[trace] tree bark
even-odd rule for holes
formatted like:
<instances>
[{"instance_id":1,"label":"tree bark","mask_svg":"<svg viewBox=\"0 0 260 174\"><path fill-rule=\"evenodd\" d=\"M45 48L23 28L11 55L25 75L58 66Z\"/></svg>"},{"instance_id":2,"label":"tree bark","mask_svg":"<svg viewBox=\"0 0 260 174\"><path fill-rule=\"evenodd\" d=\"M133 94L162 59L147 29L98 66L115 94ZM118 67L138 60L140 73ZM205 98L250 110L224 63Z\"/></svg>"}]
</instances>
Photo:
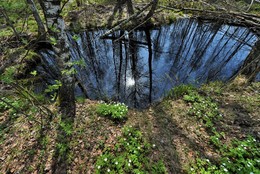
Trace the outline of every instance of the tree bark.
<instances>
[{"instance_id":1,"label":"tree bark","mask_svg":"<svg viewBox=\"0 0 260 174\"><path fill-rule=\"evenodd\" d=\"M127 8L127 10L130 16L134 14L134 10L132 0L126 0Z\"/></svg>"},{"instance_id":2,"label":"tree bark","mask_svg":"<svg viewBox=\"0 0 260 174\"><path fill-rule=\"evenodd\" d=\"M68 39L65 30L65 22L60 14L61 10L61 0L40 0L41 8L42 6L44 14L46 21L48 32L51 37L55 38L56 42L57 43L52 46L56 54L56 58L60 72L59 79L61 81L62 85L60 88L58 96L59 101L59 108L63 118L74 118L75 114L75 99L74 88L75 82L74 75L71 73L72 65L69 64L71 58L70 54L69 49Z\"/></svg>"},{"instance_id":3,"label":"tree bark","mask_svg":"<svg viewBox=\"0 0 260 174\"><path fill-rule=\"evenodd\" d=\"M258 40L255 44L254 48L248 56L243 66L240 71L241 71L241 74L243 74L247 76L248 78L248 82L252 82L254 81L256 77L259 72L260 68L260 40Z\"/></svg>"},{"instance_id":4,"label":"tree bark","mask_svg":"<svg viewBox=\"0 0 260 174\"><path fill-rule=\"evenodd\" d=\"M145 21L152 17L157 7L158 1L159 0L153 0L152 2L152 6L150 10L144 19L144 21Z\"/></svg>"},{"instance_id":5,"label":"tree bark","mask_svg":"<svg viewBox=\"0 0 260 174\"><path fill-rule=\"evenodd\" d=\"M38 26L38 34L39 36L44 38L45 36L45 31L46 33L44 25L41 19L35 4L33 0L27 0L27 4L28 4L32 12Z\"/></svg>"}]
</instances>

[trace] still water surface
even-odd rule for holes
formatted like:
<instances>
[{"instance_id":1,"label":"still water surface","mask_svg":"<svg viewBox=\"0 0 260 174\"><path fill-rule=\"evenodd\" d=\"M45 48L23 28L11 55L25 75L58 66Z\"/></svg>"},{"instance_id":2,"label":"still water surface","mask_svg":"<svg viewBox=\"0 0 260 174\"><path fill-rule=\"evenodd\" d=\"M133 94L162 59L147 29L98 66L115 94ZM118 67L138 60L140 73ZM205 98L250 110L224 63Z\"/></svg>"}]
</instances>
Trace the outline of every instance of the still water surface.
<instances>
[{"instance_id":1,"label":"still water surface","mask_svg":"<svg viewBox=\"0 0 260 174\"><path fill-rule=\"evenodd\" d=\"M116 32L105 39L100 39L100 36L105 33L105 30L93 31L84 32L76 35L72 33L68 34L71 46L70 49L73 61L77 64L82 65L75 65L77 72L76 76L82 87L76 87L77 94L86 96L91 99L112 100L123 102L131 107L142 108L146 107L151 103L160 99L172 88L177 85L183 84L189 84L200 85L201 83L219 80L226 81L236 74L244 62L258 38L246 28L207 22L200 22L190 19L182 19L170 25L167 25L152 29L139 30L134 32L120 31ZM52 51L45 50L40 53L45 57L45 63L50 62L54 65L47 70L55 69L55 62ZM55 76L53 72L49 72L53 77Z\"/></svg>"}]
</instances>

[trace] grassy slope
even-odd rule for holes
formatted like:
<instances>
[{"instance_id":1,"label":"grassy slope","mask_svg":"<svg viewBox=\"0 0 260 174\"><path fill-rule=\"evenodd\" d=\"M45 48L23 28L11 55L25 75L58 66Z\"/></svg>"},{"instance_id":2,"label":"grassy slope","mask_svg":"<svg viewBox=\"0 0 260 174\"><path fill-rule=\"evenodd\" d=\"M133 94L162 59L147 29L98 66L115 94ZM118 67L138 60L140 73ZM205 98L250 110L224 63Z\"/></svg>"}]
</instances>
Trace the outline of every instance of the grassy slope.
<instances>
[{"instance_id":1,"label":"grassy slope","mask_svg":"<svg viewBox=\"0 0 260 174\"><path fill-rule=\"evenodd\" d=\"M128 119L124 125L132 125L139 128L150 143L156 145L155 150L150 154L150 158L155 161L163 158L169 173L185 173L189 163L193 161L197 157L206 157L210 159L218 159L218 154L214 146L209 143L210 134L205 126L195 118L188 115L189 105L181 99L176 100L172 99L164 99L163 101L145 110L139 111L131 109L128 114ZM51 173L51 166L55 160L54 153L57 146L56 129L59 122L59 118L55 118L49 123L49 127L45 131L43 136L40 136L40 125L21 115L12 115L8 114L9 110L0 114L1 137L0 142L1 155L0 162L0 173L12 172L31 173L38 171L45 173ZM116 143L117 137L121 135L121 128L124 124L115 124L110 120L103 117L99 117L96 113L96 107L99 102L87 100L77 104L77 114L73 123L72 136L69 143L70 148L67 158L69 162L69 173L93 173L95 161L105 147L112 147ZM249 134L253 135L259 138L260 124L259 101L260 97L259 92L260 83L254 83L249 86L243 86L243 78L229 85L223 86L219 83L213 83L202 87L203 95L209 95L219 104L219 108L224 118L214 124L219 131L225 132L225 137L221 142L226 143L235 137L242 139ZM40 121L40 114L33 116L36 120Z\"/></svg>"}]
</instances>

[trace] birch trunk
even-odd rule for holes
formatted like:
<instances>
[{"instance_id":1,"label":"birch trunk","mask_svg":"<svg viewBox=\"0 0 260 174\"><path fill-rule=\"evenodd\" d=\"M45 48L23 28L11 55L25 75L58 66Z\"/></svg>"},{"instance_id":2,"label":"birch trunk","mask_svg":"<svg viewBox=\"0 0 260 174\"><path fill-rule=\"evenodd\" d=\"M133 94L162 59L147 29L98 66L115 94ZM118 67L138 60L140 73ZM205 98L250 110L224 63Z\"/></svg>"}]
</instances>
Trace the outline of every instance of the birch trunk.
<instances>
[{"instance_id":1,"label":"birch trunk","mask_svg":"<svg viewBox=\"0 0 260 174\"><path fill-rule=\"evenodd\" d=\"M64 118L73 118L75 115L75 106L74 83L75 85L74 75L70 73L72 67L69 63L71 58L70 56L68 40L65 30L65 22L60 14L61 10L61 0L40 0L40 3L43 10L47 25L49 36L55 38L56 43L53 47L56 54L56 60L58 64L59 70L61 72L66 72L64 73L60 73L59 79L63 85L60 87L58 99L59 99L60 112Z\"/></svg>"}]
</instances>

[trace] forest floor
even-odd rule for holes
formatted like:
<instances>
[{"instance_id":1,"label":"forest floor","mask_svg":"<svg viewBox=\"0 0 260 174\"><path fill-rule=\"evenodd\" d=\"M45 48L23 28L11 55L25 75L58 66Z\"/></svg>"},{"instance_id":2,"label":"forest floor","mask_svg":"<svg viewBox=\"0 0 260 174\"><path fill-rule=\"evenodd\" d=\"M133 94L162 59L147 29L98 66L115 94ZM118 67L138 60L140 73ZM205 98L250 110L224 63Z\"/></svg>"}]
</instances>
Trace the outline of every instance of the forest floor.
<instances>
[{"instance_id":1,"label":"forest floor","mask_svg":"<svg viewBox=\"0 0 260 174\"><path fill-rule=\"evenodd\" d=\"M123 123L118 124L107 118L99 116L96 111L99 101L83 100L77 102L77 113L73 123L73 129L71 129L71 138L69 144L69 152L66 159L69 161L68 173L94 173L95 169L95 162L105 149L111 148L115 145L122 133L122 129L125 125L132 126L138 129L142 132L144 138L150 143L155 145L154 150L150 153L149 158L155 161L162 159L169 173L187 173L191 164L199 157L214 160L218 159L219 155L215 146L211 143L210 138L212 135L207 126L196 117L189 114L192 104L183 100L182 98L176 99L171 97L167 97L160 102L144 110L129 109L127 116L128 119ZM60 146L57 140L57 127L60 123L59 117L55 117L51 120L44 123L45 127L43 135L40 122L43 120L41 114L34 115L32 119L17 113L13 113L10 109L0 113L0 173L52 173L52 166L55 160L55 149ZM224 136L221 139L221 143L228 144L233 138L244 139L249 135L254 136L259 142L260 138L260 82L245 85L246 79L239 77L233 82L227 85L216 82L204 85L198 89L202 96L210 97L217 105L222 117L214 122L213 126L220 132L224 132ZM54 106L48 106L51 110L55 111Z\"/></svg>"}]
</instances>

